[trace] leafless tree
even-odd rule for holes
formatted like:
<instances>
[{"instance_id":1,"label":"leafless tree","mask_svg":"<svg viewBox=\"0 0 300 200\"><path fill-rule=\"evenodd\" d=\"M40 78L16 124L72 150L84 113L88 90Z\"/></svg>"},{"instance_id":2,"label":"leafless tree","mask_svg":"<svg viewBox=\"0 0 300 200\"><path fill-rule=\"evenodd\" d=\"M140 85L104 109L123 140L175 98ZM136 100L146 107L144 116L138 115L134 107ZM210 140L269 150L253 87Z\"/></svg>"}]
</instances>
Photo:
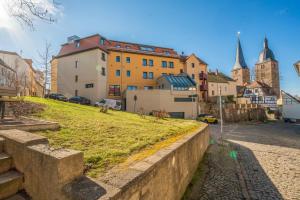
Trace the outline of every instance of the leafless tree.
<instances>
[{"instance_id":1,"label":"leafless tree","mask_svg":"<svg viewBox=\"0 0 300 200\"><path fill-rule=\"evenodd\" d=\"M60 9L60 4L53 0L6 0L7 10L8 8L8 13L13 17L22 25L28 26L31 30L35 30L34 21L37 19L41 20L45 22L52 23L56 22L57 20L55 16L58 12Z\"/></svg>"},{"instance_id":2,"label":"leafless tree","mask_svg":"<svg viewBox=\"0 0 300 200\"><path fill-rule=\"evenodd\" d=\"M50 53L51 49L51 45L50 43L46 41L45 44L45 46L43 52L40 52L38 53L41 60L42 68L42 70L44 74L44 86L43 97L46 93L47 89L49 89L50 83L50 78L51 74L50 63L51 57Z\"/></svg>"}]
</instances>

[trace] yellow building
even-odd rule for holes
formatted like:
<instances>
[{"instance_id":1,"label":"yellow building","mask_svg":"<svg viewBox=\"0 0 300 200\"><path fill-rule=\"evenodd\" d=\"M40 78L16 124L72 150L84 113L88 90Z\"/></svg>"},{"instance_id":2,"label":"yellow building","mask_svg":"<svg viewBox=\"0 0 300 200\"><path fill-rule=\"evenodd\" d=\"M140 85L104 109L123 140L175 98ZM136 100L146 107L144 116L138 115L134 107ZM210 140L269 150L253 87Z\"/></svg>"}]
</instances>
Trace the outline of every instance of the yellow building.
<instances>
[{"instance_id":1,"label":"yellow building","mask_svg":"<svg viewBox=\"0 0 300 200\"><path fill-rule=\"evenodd\" d=\"M153 89L157 87L157 79L164 74L175 74L186 73L192 77L197 84L197 90L201 99L206 99L207 93L207 81L206 83L207 64L195 55L187 56L179 55L174 49L119 41L109 40L98 34L82 38L76 36L68 37L68 43L62 45L61 49L58 55L53 58L51 63L52 67L51 88L51 92L65 93L67 87L78 83L73 83L75 79L86 80L90 80L89 84L95 84L92 78L86 77L88 75L83 70L81 74L75 65L79 65L87 59L91 61L95 59L95 50L100 54L96 57L108 58L95 62L96 66L88 64L81 66L89 69L89 73L96 74L101 71L100 77L96 80L103 80L97 85L106 86L105 94L94 94L96 98L92 98L90 94L88 98L93 99L103 96L114 99L121 99L125 98L127 90L143 89L144 90ZM73 88L70 94L75 95L73 91L76 89L76 94L83 97L87 88L81 87L85 82L79 82L81 89ZM70 77L76 69L76 77ZM102 93L104 90L96 90ZM99 70L99 65L103 69ZM81 58L84 53L85 57Z\"/></svg>"}]
</instances>

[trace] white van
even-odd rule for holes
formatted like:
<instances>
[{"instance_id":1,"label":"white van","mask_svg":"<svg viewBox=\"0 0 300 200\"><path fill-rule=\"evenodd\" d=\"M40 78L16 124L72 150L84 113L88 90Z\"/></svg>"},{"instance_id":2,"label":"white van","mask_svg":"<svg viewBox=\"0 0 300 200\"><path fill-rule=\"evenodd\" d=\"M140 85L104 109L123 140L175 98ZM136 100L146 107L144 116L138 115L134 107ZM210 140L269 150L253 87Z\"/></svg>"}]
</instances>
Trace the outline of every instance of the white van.
<instances>
[{"instance_id":1,"label":"white van","mask_svg":"<svg viewBox=\"0 0 300 200\"><path fill-rule=\"evenodd\" d=\"M120 100L110 99L102 99L99 101L95 102L95 106L99 106L98 107L102 106L106 106L110 109L119 110L121 110L121 102Z\"/></svg>"}]
</instances>

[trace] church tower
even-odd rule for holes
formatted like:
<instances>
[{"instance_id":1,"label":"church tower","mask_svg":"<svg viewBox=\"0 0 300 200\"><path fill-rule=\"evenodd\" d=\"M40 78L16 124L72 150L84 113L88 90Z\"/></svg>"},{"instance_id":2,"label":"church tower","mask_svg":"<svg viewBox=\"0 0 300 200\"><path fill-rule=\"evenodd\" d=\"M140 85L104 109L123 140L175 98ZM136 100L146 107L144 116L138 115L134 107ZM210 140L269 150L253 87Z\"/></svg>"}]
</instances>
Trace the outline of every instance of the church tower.
<instances>
[{"instance_id":1,"label":"church tower","mask_svg":"<svg viewBox=\"0 0 300 200\"><path fill-rule=\"evenodd\" d=\"M235 63L232 70L232 77L237 83L237 85L242 86L248 83L250 83L250 73L249 68L248 68L244 58L242 49L241 47L239 35L238 34L238 39L236 52L236 56Z\"/></svg>"},{"instance_id":2,"label":"church tower","mask_svg":"<svg viewBox=\"0 0 300 200\"><path fill-rule=\"evenodd\" d=\"M256 80L264 83L271 87L274 94L278 97L279 97L280 93L279 74L278 62L277 62L273 53L271 49L269 49L267 37L264 40L264 48L259 55L259 57L258 61L255 66Z\"/></svg>"}]
</instances>

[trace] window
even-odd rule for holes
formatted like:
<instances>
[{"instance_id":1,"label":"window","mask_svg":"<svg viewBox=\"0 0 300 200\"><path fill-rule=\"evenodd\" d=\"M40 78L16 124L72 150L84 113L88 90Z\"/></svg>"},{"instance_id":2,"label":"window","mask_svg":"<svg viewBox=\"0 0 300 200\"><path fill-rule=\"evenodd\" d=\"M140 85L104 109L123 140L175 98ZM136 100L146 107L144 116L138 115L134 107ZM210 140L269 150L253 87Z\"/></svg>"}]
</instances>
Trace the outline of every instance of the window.
<instances>
[{"instance_id":1,"label":"window","mask_svg":"<svg viewBox=\"0 0 300 200\"><path fill-rule=\"evenodd\" d=\"M191 63L192 68L196 67L195 66L195 64L193 63Z\"/></svg>"},{"instance_id":2,"label":"window","mask_svg":"<svg viewBox=\"0 0 300 200\"><path fill-rule=\"evenodd\" d=\"M143 72L143 79L147 79L148 77L148 76L147 72Z\"/></svg>"},{"instance_id":3,"label":"window","mask_svg":"<svg viewBox=\"0 0 300 200\"><path fill-rule=\"evenodd\" d=\"M102 38L100 40L100 44L103 45L104 45L105 40Z\"/></svg>"},{"instance_id":4,"label":"window","mask_svg":"<svg viewBox=\"0 0 300 200\"><path fill-rule=\"evenodd\" d=\"M75 90L75 96L78 96L78 90Z\"/></svg>"},{"instance_id":5,"label":"window","mask_svg":"<svg viewBox=\"0 0 300 200\"><path fill-rule=\"evenodd\" d=\"M120 56L116 56L116 62L120 62Z\"/></svg>"},{"instance_id":6,"label":"window","mask_svg":"<svg viewBox=\"0 0 300 200\"><path fill-rule=\"evenodd\" d=\"M227 91L227 87L225 85L224 87L224 91L226 92Z\"/></svg>"},{"instance_id":7,"label":"window","mask_svg":"<svg viewBox=\"0 0 300 200\"><path fill-rule=\"evenodd\" d=\"M120 75L120 70L116 70L115 74L118 78Z\"/></svg>"},{"instance_id":8,"label":"window","mask_svg":"<svg viewBox=\"0 0 300 200\"><path fill-rule=\"evenodd\" d=\"M129 77L131 76L131 71L129 70L128 69L126 73L128 78Z\"/></svg>"},{"instance_id":9,"label":"window","mask_svg":"<svg viewBox=\"0 0 300 200\"><path fill-rule=\"evenodd\" d=\"M165 68L167 67L167 62L166 61L162 61L162 67Z\"/></svg>"},{"instance_id":10,"label":"window","mask_svg":"<svg viewBox=\"0 0 300 200\"><path fill-rule=\"evenodd\" d=\"M167 73L162 73L162 75L167 75Z\"/></svg>"},{"instance_id":11,"label":"window","mask_svg":"<svg viewBox=\"0 0 300 200\"><path fill-rule=\"evenodd\" d=\"M180 69L180 73L183 73L183 69Z\"/></svg>"},{"instance_id":12,"label":"window","mask_svg":"<svg viewBox=\"0 0 300 200\"><path fill-rule=\"evenodd\" d=\"M107 95L112 96L120 96L120 85L109 85L109 94Z\"/></svg>"},{"instance_id":13,"label":"window","mask_svg":"<svg viewBox=\"0 0 300 200\"><path fill-rule=\"evenodd\" d=\"M106 75L105 68L103 66L101 69L101 73L104 77Z\"/></svg>"},{"instance_id":14,"label":"window","mask_svg":"<svg viewBox=\"0 0 300 200\"><path fill-rule=\"evenodd\" d=\"M105 55L105 53L103 53L101 54L101 58L104 62L106 60Z\"/></svg>"},{"instance_id":15,"label":"window","mask_svg":"<svg viewBox=\"0 0 300 200\"><path fill-rule=\"evenodd\" d=\"M129 63L130 63L130 57L126 57L126 62Z\"/></svg>"},{"instance_id":16,"label":"window","mask_svg":"<svg viewBox=\"0 0 300 200\"><path fill-rule=\"evenodd\" d=\"M137 90L137 86L127 86L127 90Z\"/></svg>"},{"instance_id":17,"label":"window","mask_svg":"<svg viewBox=\"0 0 300 200\"><path fill-rule=\"evenodd\" d=\"M174 68L174 62L169 62L169 66L170 68Z\"/></svg>"},{"instance_id":18,"label":"window","mask_svg":"<svg viewBox=\"0 0 300 200\"><path fill-rule=\"evenodd\" d=\"M114 47L118 48L122 47L118 44Z\"/></svg>"},{"instance_id":19,"label":"window","mask_svg":"<svg viewBox=\"0 0 300 200\"><path fill-rule=\"evenodd\" d=\"M195 102L195 98L187 97L186 98L182 97L175 97L174 100L174 102Z\"/></svg>"},{"instance_id":20,"label":"window","mask_svg":"<svg viewBox=\"0 0 300 200\"><path fill-rule=\"evenodd\" d=\"M92 83L88 83L90 84L85 84L85 88L93 88L94 86L94 84Z\"/></svg>"},{"instance_id":21,"label":"window","mask_svg":"<svg viewBox=\"0 0 300 200\"><path fill-rule=\"evenodd\" d=\"M152 90L153 88L153 86L144 86L144 90Z\"/></svg>"},{"instance_id":22,"label":"window","mask_svg":"<svg viewBox=\"0 0 300 200\"><path fill-rule=\"evenodd\" d=\"M212 96L216 95L215 94L214 90L212 90Z\"/></svg>"},{"instance_id":23,"label":"window","mask_svg":"<svg viewBox=\"0 0 300 200\"><path fill-rule=\"evenodd\" d=\"M153 60L151 58L149 61L149 66L153 66L154 64L153 65Z\"/></svg>"},{"instance_id":24,"label":"window","mask_svg":"<svg viewBox=\"0 0 300 200\"><path fill-rule=\"evenodd\" d=\"M170 52L169 51L165 51L165 55L170 55Z\"/></svg>"},{"instance_id":25,"label":"window","mask_svg":"<svg viewBox=\"0 0 300 200\"><path fill-rule=\"evenodd\" d=\"M126 49L130 49L130 46L126 45L125 47Z\"/></svg>"},{"instance_id":26,"label":"window","mask_svg":"<svg viewBox=\"0 0 300 200\"><path fill-rule=\"evenodd\" d=\"M147 59L143 59L142 62L143 62L143 66L147 66Z\"/></svg>"},{"instance_id":27,"label":"window","mask_svg":"<svg viewBox=\"0 0 300 200\"><path fill-rule=\"evenodd\" d=\"M192 79L195 79L195 75L193 73L192 75Z\"/></svg>"},{"instance_id":28,"label":"window","mask_svg":"<svg viewBox=\"0 0 300 200\"><path fill-rule=\"evenodd\" d=\"M80 47L80 43L81 42L77 41L75 43L76 48L79 48Z\"/></svg>"},{"instance_id":29,"label":"window","mask_svg":"<svg viewBox=\"0 0 300 200\"><path fill-rule=\"evenodd\" d=\"M154 76L153 72L149 72L149 77L147 78L152 79L154 78Z\"/></svg>"},{"instance_id":30,"label":"window","mask_svg":"<svg viewBox=\"0 0 300 200\"><path fill-rule=\"evenodd\" d=\"M78 61L75 61L75 68L78 68Z\"/></svg>"},{"instance_id":31,"label":"window","mask_svg":"<svg viewBox=\"0 0 300 200\"><path fill-rule=\"evenodd\" d=\"M75 82L78 82L78 75L75 75Z\"/></svg>"}]
</instances>

